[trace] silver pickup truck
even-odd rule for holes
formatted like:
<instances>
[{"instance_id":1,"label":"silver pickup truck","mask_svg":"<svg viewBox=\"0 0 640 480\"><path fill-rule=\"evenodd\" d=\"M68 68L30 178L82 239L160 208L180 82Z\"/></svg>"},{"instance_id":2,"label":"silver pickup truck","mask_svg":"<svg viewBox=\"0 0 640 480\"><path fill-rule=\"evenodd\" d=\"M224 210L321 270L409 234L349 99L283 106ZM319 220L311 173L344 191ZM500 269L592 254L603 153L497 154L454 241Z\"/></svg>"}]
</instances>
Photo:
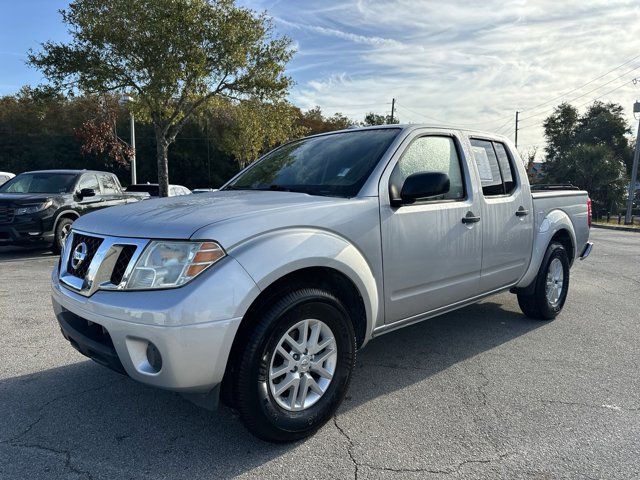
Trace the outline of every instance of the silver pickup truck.
<instances>
[{"instance_id":1,"label":"silver pickup truck","mask_svg":"<svg viewBox=\"0 0 640 480\"><path fill-rule=\"evenodd\" d=\"M590 202L586 191L549 189L532 194L520 156L505 137L480 132L409 125L347 130L305 138L280 146L237 175L218 192L146 201L87 214L76 221L52 276L53 306L64 337L81 353L140 382L180 392L200 405L214 407L219 397L237 410L251 433L274 442L292 441L310 435L330 418L346 394L358 350L379 335L479 301L483 297L507 290L514 292L525 315L547 321L560 313L568 292L570 268L575 260L589 255Z\"/></svg>"}]
</instances>

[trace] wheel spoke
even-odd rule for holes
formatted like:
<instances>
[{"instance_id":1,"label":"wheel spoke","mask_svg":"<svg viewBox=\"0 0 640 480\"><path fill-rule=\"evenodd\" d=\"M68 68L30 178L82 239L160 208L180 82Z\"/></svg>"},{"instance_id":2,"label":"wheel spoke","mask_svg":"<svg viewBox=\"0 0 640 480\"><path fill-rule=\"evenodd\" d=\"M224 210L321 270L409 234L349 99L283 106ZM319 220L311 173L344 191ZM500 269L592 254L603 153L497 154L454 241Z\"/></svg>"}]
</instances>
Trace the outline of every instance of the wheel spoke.
<instances>
[{"instance_id":1,"label":"wheel spoke","mask_svg":"<svg viewBox=\"0 0 640 480\"><path fill-rule=\"evenodd\" d=\"M287 334L284 339L297 353L302 354L304 349L301 345L294 340L289 334Z\"/></svg>"},{"instance_id":2,"label":"wheel spoke","mask_svg":"<svg viewBox=\"0 0 640 480\"><path fill-rule=\"evenodd\" d=\"M310 375L305 374L301 376L297 393L296 402L302 409L305 403L309 387L308 379Z\"/></svg>"},{"instance_id":3,"label":"wheel spoke","mask_svg":"<svg viewBox=\"0 0 640 480\"><path fill-rule=\"evenodd\" d=\"M308 349L309 353L313 354L318 352L318 342L321 330L321 326L319 322L315 322L311 328L311 334L308 343Z\"/></svg>"},{"instance_id":4,"label":"wheel spoke","mask_svg":"<svg viewBox=\"0 0 640 480\"><path fill-rule=\"evenodd\" d=\"M317 345L316 352L320 352L326 348L330 345L331 345L334 340L335 339L331 336L332 337L325 338L321 344Z\"/></svg>"},{"instance_id":5,"label":"wheel spoke","mask_svg":"<svg viewBox=\"0 0 640 480\"><path fill-rule=\"evenodd\" d=\"M332 372L331 372L325 368L320 364L313 363L310 370L319 375L330 380L334 377L333 376Z\"/></svg>"},{"instance_id":6,"label":"wheel spoke","mask_svg":"<svg viewBox=\"0 0 640 480\"><path fill-rule=\"evenodd\" d=\"M294 410L298 409L296 404L297 404L296 400L297 400L300 383L300 379L297 375L294 379L293 384L293 389L290 393L290 408Z\"/></svg>"},{"instance_id":7,"label":"wheel spoke","mask_svg":"<svg viewBox=\"0 0 640 480\"><path fill-rule=\"evenodd\" d=\"M276 385L275 395L280 396L287 391L293 386L296 386L299 382L299 376L292 374L286 378L280 383Z\"/></svg>"},{"instance_id":8,"label":"wheel spoke","mask_svg":"<svg viewBox=\"0 0 640 480\"><path fill-rule=\"evenodd\" d=\"M272 380L277 378L289 372L290 368L288 362L279 367L276 371L272 367L270 374L270 379Z\"/></svg>"},{"instance_id":9,"label":"wheel spoke","mask_svg":"<svg viewBox=\"0 0 640 480\"><path fill-rule=\"evenodd\" d=\"M290 364L295 361L292 355L287 351L286 351L282 345L277 346L277 353L278 353Z\"/></svg>"}]
</instances>

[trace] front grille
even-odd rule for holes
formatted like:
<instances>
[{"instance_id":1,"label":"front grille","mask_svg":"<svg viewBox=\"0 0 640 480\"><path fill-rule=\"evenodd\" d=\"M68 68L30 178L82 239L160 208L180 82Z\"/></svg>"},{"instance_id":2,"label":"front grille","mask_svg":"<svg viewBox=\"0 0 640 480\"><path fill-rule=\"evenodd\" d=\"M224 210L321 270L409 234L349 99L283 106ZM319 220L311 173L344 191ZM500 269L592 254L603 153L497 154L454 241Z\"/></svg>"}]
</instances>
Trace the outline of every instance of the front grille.
<instances>
[{"instance_id":1,"label":"front grille","mask_svg":"<svg viewBox=\"0 0 640 480\"><path fill-rule=\"evenodd\" d=\"M73 241L70 248L69 259L67 267L68 273L78 278L83 279L87 273L90 265L98 249L103 241L103 239L80 234L74 232ZM72 263L74 250L83 242L87 245L87 254L85 260L76 267L74 269Z\"/></svg>"},{"instance_id":2,"label":"front grille","mask_svg":"<svg viewBox=\"0 0 640 480\"><path fill-rule=\"evenodd\" d=\"M132 245L124 245L118 257L111 275L110 280L113 285L119 285L123 278L125 272L136 250L136 246Z\"/></svg>"},{"instance_id":3,"label":"front grille","mask_svg":"<svg viewBox=\"0 0 640 480\"><path fill-rule=\"evenodd\" d=\"M6 206L0 206L0 224L5 224L10 223L13 221L14 217L14 209Z\"/></svg>"}]
</instances>

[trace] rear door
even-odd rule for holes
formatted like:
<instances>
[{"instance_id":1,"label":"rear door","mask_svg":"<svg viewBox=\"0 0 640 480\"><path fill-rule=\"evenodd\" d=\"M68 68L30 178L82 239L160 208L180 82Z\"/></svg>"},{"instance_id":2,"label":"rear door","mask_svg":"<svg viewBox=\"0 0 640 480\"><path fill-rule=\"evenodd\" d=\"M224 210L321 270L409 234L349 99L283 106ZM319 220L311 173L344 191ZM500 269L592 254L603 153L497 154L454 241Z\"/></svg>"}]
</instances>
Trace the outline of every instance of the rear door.
<instances>
[{"instance_id":1,"label":"rear door","mask_svg":"<svg viewBox=\"0 0 640 480\"><path fill-rule=\"evenodd\" d=\"M511 285L518 281L524 273L529 263L532 248L533 234L533 219L532 200L528 182L522 178L523 169L518 169L513 156L504 143L484 138L470 138L473 154L482 186L482 203L483 239L482 268L480 284L483 293L488 292Z\"/></svg>"},{"instance_id":2,"label":"rear door","mask_svg":"<svg viewBox=\"0 0 640 480\"><path fill-rule=\"evenodd\" d=\"M405 142L387 168L381 179L379 190L383 259L386 324L410 320L424 314L472 297L478 293L481 264L482 222L463 223L462 218L468 216L479 216L481 205L477 195L472 189L471 173L458 137L446 133L438 134L414 132ZM449 174L450 188L448 193L438 198L431 198L398 207L391 206L389 189L401 185L403 180L414 172L441 172Z\"/></svg>"},{"instance_id":3,"label":"rear door","mask_svg":"<svg viewBox=\"0 0 640 480\"><path fill-rule=\"evenodd\" d=\"M92 210L104 207L104 200L99 182L96 174L92 173L86 173L81 176L76 187L76 193L79 193L83 189L94 189L95 195L91 197L82 197L77 203L78 212L82 215Z\"/></svg>"},{"instance_id":4,"label":"rear door","mask_svg":"<svg viewBox=\"0 0 640 480\"><path fill-rule=\"evenodd\" d=\"M122 193L120 185L115 175L108 173L99 173L99 178L103 193L104 203L104 207L108 207L126 203L125 197Z\"/></svg>"}]
</instances>

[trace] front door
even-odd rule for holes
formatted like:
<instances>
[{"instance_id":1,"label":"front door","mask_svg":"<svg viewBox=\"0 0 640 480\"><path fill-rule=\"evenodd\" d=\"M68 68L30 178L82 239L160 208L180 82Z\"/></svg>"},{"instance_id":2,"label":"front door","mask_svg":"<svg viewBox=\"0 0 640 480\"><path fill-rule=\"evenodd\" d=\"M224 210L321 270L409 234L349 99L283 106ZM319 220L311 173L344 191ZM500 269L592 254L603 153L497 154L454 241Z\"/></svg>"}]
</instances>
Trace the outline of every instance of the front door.
<instances>
[{"instance_id":1,"label":"front door","mask_svg":"<svg viewBox=\"0 0 640 480\"><path fill-rule=\"evenodd\" d=\"M471 143L473 155L477 165L483 192L482 218L483 222L483 254L481 278L481 291L488 292L512 285L520 279L528 266L532 249L533 233L533 221L532 200L527 182L522 182L520 176L525 174L523 169L518 170L512 157L503 143L479 138L472 138Z\"/></svg>"},{"instance_id":2,"label":"front door","mask_svg":"<svg viewBox=\"0 0 640 480\"><path fill-rule=\"evenodd\" d=\"M415 133L405 150L392 161L382 178L380 186L382 247L383 253L385 303L385 316L387 324L419 317L424 314L478 295L481 264L483 224L479 220L481 206L477 194L472 188L471 175L458 138L448 134L436 135ZM440 197L423 199L412 204L393 207L390 201L389 189L400 189L404 180L414 172L446 172L450 181L449 191Z\"/></svg>"}]
</instances>

